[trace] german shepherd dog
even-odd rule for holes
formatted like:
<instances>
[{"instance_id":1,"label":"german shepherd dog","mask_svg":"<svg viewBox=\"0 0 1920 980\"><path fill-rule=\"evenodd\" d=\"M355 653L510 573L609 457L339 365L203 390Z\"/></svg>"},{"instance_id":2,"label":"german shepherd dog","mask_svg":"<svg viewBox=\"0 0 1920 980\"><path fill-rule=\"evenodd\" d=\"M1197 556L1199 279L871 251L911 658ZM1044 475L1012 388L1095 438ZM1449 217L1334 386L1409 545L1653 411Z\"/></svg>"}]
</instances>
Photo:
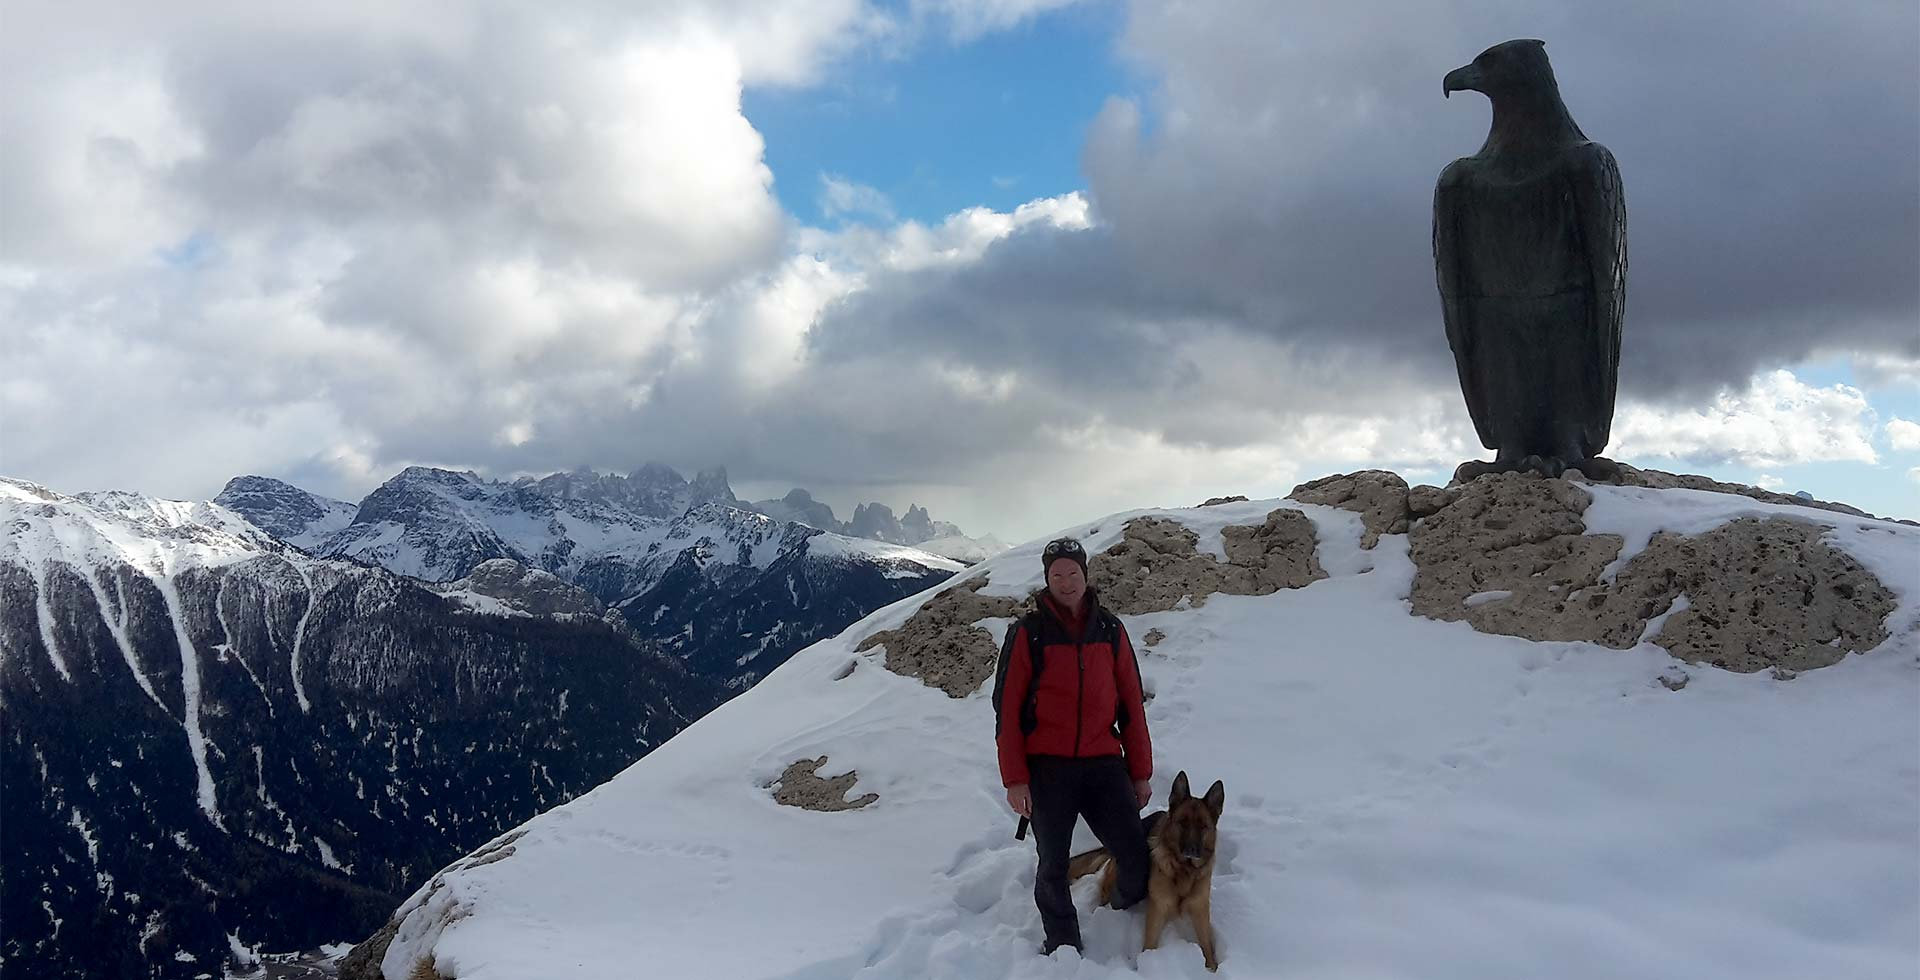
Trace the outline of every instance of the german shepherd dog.
<instances>
[{"instance_id":1,"label":"german shepherd dog","mask_svg":"<svg viewBox=\"0 0 1920 980\"><path fill-rule=\"evenodd\" d=\"M1224 804L1224 785L1216 780L1203 798L1192 797L1186 772L1178 773L1170 791L1168 810L1155 812L1144 818L1151 858L1143 950L1158 949L1163 929L1172 918L1183 914L1189 919L1209 970L1218 970L1210 913L1211 886L1217 845L1217 826ZM1114 890L1117 868L1104 847L1073 856L1069 864L1069 881L1102 870L1099 893L1100 904L1107 905Z\"/></svg>"}]
</instances>

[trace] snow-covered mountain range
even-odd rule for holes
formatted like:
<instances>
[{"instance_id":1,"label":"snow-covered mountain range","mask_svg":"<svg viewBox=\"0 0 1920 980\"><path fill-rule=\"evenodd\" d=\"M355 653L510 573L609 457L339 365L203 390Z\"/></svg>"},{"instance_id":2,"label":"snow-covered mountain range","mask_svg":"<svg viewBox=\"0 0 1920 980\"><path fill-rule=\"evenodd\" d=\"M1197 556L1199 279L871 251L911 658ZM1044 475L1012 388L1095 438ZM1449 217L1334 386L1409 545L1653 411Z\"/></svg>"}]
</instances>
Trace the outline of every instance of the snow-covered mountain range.
<instances>
[{"instance_id":1,"label":"snow-covered mountain range","mask_svg":"<svg viewBox=\"0 0 1920 980\"><path fill-rule=\"evenodd\" d=\"M969 537L952 523L933 520L924 508L911 504L904 517L897 518L885 504L871 503L857 505L850 521L842 522L835 519L831 507L814 499L807 490L796 488L783 497L755 502L750 505L756 511L781 520L794 521L852 536L911 546L971 564L984 560L1007 550L1007 546L992 534L976 538Z\"/></svg>"},{"instance_id":2,"label":"snow-covered mountain range","mask_svg":"<svg viewBox=\"0 0 1920 980\"><path fill-rule=\"evenodd\" d=\"M355 507L260 477L234 479L215 502L169 501L120 491L67 495L20 480L0 482L0 826L7 871L0 885L0 961L37 977L219 977L222 963L251 949L304 949L366 933L419 879L501 830L600 783L802 647L963 567L927 552L778 521L734 506L722 474L682 482L669 471L643 469L627 479L570 474L506 485L441 470L407 470Z\"/></svg>"},{"instance_id":3,"label":"snow-covered mountain range","mask_svg":"<svg viewBox=\"0 0 1920 980\"><path fill-rule=\"evenodd\" d=\"M1908 978L1920 956L1920 815L1920 528L1698 488L1601 487L1507 475L1442 490L1372 472L1304 485L1291 498L1120 513L1071 529L1093 552L1092 579L1138 644L1154 744L1153 807L1163 806L1174 773L1227 787L1212 905L1223 977ZM1094 909L1090 880L1075 888L1088 948L1040 957L1031 842L1016 841L996 769L988 691L997 643L1042 574L1035 546L1022 547L882 609L815 645L603 786L505 833L429 879L343 964L343 978L726 976L732 978L1208 977L1189 935L1176 926L1159 950L1140 951L1141 912Z\"/></svg>"},{"instance_id":4,"label":"snow-covered mountain range","mask_svg":"<svg viewBox=\"0 0 1920 980\"><path fill-rule=\"evenodd\" d=\"M305 554L217 503L158 500L121 492L65 495L22 481L0 479L0 811L0 848L7 860L0 900L6 966L37 978L217 976L234 949L308 947L342 938L456 853L607 778L722 700L727 692L629 631L615 616L479 615L469 604L384 569Z\"/></svg>"},{"instance_id":5,"label":"snow-covered mountain range","mask_svg":"<svg viewBox=\"0 0 1920 980\"><path fill-rule=\"evenodd\" d=\"M664 465L648 464L626 477L581 470L507 483L486 480L473 473L411 466L367 495L349 521L321 534L319 522L337 522L341 506L286 484L257 477L236 478L217 498L263 526L281 527L284 539L311 541L312 553L371 564L430 582L451 582L501 558L551 574L623 613L631 630L681 658L691 669L736 690L745 688L800 647L840 630L864 613L947 577L964 565L942 555L766 516L737 502L723 470L704 471L689 482Z\"/></svg>"}]
</instances>

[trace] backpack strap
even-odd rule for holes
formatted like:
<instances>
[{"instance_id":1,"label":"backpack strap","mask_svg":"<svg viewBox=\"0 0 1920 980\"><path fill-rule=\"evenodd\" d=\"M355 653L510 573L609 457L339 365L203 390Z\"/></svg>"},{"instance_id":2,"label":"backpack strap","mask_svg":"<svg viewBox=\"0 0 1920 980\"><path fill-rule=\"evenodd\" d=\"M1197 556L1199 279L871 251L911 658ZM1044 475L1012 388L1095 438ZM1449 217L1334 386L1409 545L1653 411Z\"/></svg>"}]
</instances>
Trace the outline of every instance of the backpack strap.
<instances>
[{"instance_id":1,"label":"backpack strap","mask_svg":"<svg viewBox=\"0 0 1920 980\"><path fill-rule=\"evenodd\" d=\"M1031 734L1037 725L1037 697L1039 677L1044 661L1043 617L1036 611L1018 619L1008 627L999 657L993 693L997 733L1004 722L1004 693L1005 681L1015 639L1021 629L1026 629L1031 669L1025 698L1019 709L1018 721L1024 734Z\"/></svg>"},{"instance_id":2,"label":"backpack strap","mask_svg":"<svg viewBox=\"0 0 1920 980\"><path fill-rule=\"evenodd\" d=\"M1113 656L1116 671L1119 667L1120 641L1125 628L1118 617L1103 607L1100 611L1101 621L1098 635L1100 640L1108 643ZM1117 738L1125 730L1131 720L1125 698L1118 698L1116 702L1116 717L1114 731ZM1133 656L1133 664L1136 677L1140 676L1136 652L1129 648L1129 654ZM1116 690L1118 690L1118 681L1116 677Z\"/></svg>"},{"instance_id":3,"label":"backpack strap","mask_svg":"<svg viewBox=\"0 0 1920 980\"><path fill-rule=\"evenodd\" d=\"M1040 677L1045 660L1044 653L1047 641L1045 624L1049 618L1037 610L1020 620L1020 625L1027 629L1031 671L1025 698L1021 707L1020 722L1023 734L1031 735L1037 727L1037 703Z\"/></svg>"}]
</instances>

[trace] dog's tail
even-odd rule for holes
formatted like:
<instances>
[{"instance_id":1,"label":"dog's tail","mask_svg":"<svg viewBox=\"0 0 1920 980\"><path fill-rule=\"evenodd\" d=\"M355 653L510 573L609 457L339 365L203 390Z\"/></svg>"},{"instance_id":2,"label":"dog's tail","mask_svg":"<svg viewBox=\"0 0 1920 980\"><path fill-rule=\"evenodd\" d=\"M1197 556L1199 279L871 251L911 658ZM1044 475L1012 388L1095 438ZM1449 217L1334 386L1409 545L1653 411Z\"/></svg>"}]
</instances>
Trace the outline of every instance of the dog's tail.
<instances>
[{"instance_id":1,"label":"dog's tail","mask_svg":"<svg viewBox=\"0 0 1920 980\"><path fill-rule=\"evenodd\" d=\"M1089 874L1098 873L1112 860L1106 848L1101 847L1070 857L1068 869L1068 881L1074 881Z\"/></svg>"}]
</instances>

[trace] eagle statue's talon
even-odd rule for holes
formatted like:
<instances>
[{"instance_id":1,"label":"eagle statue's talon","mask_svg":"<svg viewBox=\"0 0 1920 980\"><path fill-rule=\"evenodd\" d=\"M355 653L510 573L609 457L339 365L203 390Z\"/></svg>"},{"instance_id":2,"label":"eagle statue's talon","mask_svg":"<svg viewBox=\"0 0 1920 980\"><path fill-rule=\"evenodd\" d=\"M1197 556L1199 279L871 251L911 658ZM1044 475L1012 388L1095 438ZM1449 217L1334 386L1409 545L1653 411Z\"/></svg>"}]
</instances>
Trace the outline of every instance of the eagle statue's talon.
<instances>
[{"instance_id":1,"label":"eagle statue's talon","mask_svg":"<svg viewBox=\"0 0 1920 980\"><path fill-rule=\"evenodd\" d=\"M1548 478L1558 477L1565 467L1557 458L1531 454L1522 459L1518 468L1522 471L1536 474Z\"/></svg>"}]
</instances>

